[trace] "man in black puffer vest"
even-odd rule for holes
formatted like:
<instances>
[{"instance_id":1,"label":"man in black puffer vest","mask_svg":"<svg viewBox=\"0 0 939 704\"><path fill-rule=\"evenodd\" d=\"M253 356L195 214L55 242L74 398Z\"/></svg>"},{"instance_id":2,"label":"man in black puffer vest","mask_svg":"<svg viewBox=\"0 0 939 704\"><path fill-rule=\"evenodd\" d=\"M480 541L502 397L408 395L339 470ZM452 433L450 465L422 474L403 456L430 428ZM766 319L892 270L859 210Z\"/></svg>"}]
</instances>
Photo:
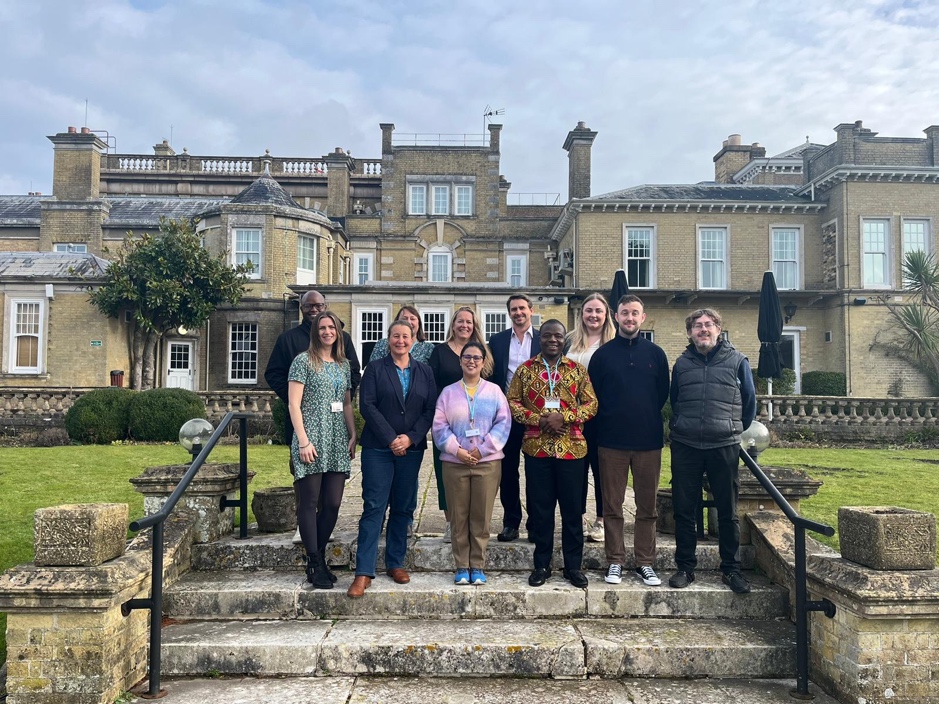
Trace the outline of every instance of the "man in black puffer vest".
<instances>
[{"instance_id":1,"label":"man in black puffer vest","mask_svg":"<svg viewBox=\"0 0 939 704\"><path fill-rule=\"evenodd\" d=\"M686 588L695 578L697 533L696 529L697 507L702 495L702 480L706 472L718 515L719 551L724 582L736 593L750 592L750 584L742 575L738 556L740 535L737 513L738 473L741 434L755 418L756 404L752 373L746 356L736 350L728 340L721 340L722 322L720 314L711 308L698 309L686 318L686 332L691 342L673 366L670 396L673 414L670 424L672 483L676 546L675 560L678 571L669 579L672 588Z\"/></svg>"}]
</instances>

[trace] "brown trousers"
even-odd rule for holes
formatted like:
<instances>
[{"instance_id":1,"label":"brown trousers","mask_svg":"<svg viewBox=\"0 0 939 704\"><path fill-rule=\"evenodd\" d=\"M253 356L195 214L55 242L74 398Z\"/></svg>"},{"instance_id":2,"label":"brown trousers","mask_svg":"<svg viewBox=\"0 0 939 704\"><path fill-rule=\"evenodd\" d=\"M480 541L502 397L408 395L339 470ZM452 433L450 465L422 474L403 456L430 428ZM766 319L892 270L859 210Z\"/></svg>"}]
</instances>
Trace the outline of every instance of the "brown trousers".
<instances>
[{"instance_id":1,"label":"brown trousers","mask_svg":"<svg viewBox=\"0 0 939 704\"><path fill-rule=\"evenodd\" d=\"M632 469L636 508L636 517L634 533L635 566L654 566L656 551L656 525L657 521L656 500L661 469L662 449L643 451L620 450L600 447L598 452L603 505L605 554L608 564L625 565L625 548L623 506L630 468Z\"/></svg>"},{"instance_id":2,"label":"brown trousers","mask_svg":"<svg viewBox=\"0 0 939 704\"><path fill-rule=\"evenodd\" d=\"M470 466L462 463L442 461L442 472L451 526L451 547L456 568L484 568L486 551L490 536L490 525L494 503L501 479L501 459Z\"/></svg>"}]
</instances>

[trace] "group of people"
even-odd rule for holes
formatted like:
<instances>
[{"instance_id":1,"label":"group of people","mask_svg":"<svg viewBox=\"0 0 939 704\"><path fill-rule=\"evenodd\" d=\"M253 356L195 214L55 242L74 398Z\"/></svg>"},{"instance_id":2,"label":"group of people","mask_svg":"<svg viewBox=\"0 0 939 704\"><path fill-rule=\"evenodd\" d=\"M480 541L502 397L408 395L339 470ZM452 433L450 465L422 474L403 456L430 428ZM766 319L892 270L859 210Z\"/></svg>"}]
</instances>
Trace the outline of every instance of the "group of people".
<instances>
[{"instance_id":1,"label":"group of people","mask_svg":"<svg viewBox=\"0 0 939 704\"><path fill-rule=\"evenodd\" d=\"M684 321L689 344L670 370L664 350L639 333L646 316L642 299L627 293L612 312L603 294L588 295L571 334L555 318L533 328L531 299L516 292L506 302L512 326L485 341L474 309L462 306L453 313L446 342L436 345L426 341L417 309L404 305L384 338L377 344L362 375L352 341L319 292L309 290L301 300L302 324L279 337L264 378L289 407L286 431L298 508L298 532L307 554L307 579L316 588L331 588L336 580L325 561L325 548L333 530L357 443L361 445L363 511L359 523L355 576L347 596L361 598L376 575L379 537L386 522L385 571L399 585L411 581L404 560L418 492L418 474L431 432L439 508L445 513L457 584L487 584L485 565L491 519L497 492L504 508L499 542L518 540L523 518L519 469L524 456L528 540L535 544L529 585L541 586L551 577L556 509L561 513L562 576L575 587L587 587L582 561L585 537L604 540L607 583L621 583L626 563L623 505L631 471L636 506L634 546L636 577L651 587L662 583L656 573L656 502L664 443L662 408L670 400L672 494L676 529L675 572L668 581L672 588L684 588L695 580L698 511L705 474L717 510L722 580L737 594L751 590L739 562L739 525L736 511L740 436L756 415L755 391L748 361L722 334L721 315L711 308L697 309ZM357 390L365 427L357 439L351 402ZM587 519L588 475L594 477L596 520Z\"/></svg>"}]
</instances>

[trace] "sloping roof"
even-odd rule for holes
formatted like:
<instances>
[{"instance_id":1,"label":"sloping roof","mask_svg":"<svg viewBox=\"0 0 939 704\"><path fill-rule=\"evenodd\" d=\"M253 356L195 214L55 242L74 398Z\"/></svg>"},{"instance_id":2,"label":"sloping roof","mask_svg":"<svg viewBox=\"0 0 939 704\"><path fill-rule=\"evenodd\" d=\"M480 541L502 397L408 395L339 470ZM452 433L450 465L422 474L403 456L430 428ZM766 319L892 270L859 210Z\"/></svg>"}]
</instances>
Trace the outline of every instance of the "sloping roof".
<instances>
[{"instance_id":1,"label":"sloping roof","mask_svg":"<svg viewBox=\"0 0 939 704\"><path fill-rule=\"evenodd\" d=\"M161 216L171 219L193 218L212 208L229 202L229 198L202 199L170 197L108 197L107 200L110 204L110 213L104 224L105 227L125 226L148 227L157 228Z\"/></svg>"},{"instance_id":2,"label":"sloping roof","mask_svg":"<svg viewBox=\"0 0 939 704\"><path fill-rule=\"evenodd\" d=\"M83 277L95 277L103 274L109 265L108 261L92 254L37 252L0 252L0 277L9 278L33 278L38 279L61 278L71 279Z\"/></svg>"},{"instance_id":3,"label":"sloping roof","mask_svg":"<svg viewBox=\"0 0 939 704\"><path fill-rule=\"evenodd\" d=\"M811 148L824 149L827 145L812 143L806 140L806 142L771 157L771 159L794 158L801 159L805 150L811 147Z\"/></svg>"},{"instance_id":4,"label":"sloping roof","mask_svg":"<svg viewBox=\"0 0 939 704\"><path fill-rule=\"evenodd\" d=\"M798 203L809 202L808 198L795 195L797 188L788 186L745 185L704 183L692 184L642 185L592 197L584 200L591 201L674 202L749 202Z\"/></svg>"},{"instance_id":5,"label":"sloping roof","mask_svg":"<svg viewBox=\"0 0 939 704\"><path fill-rule=\"evenodd\" d=\"M303 209L268 172L266 172L244 189L229 202L233 204L252 205L273 205L290 208Z\"/></svg>"},{"instance_id":6,"label":"sloping roof","mask_svg":"<svg viewBox=\"0 0 939 704\"><path fill-rule=\"evenodd\" d=\"M0 224L18 224L39 225L41 217L41 196L25 196L5 195L0 197Z\"/></svg>"}]
</instances>

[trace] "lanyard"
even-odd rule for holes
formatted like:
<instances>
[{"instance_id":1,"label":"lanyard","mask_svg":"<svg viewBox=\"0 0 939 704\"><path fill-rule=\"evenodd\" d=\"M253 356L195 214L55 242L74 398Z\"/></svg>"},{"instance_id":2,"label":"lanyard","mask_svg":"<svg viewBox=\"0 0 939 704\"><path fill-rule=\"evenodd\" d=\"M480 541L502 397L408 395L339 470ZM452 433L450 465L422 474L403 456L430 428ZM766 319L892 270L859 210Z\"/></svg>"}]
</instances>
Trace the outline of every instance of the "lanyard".
<instances>
[{"instance_id":1,"label":"lanyard","mask_svg":"<svg viewBox=\"0 0 939 704\"><path fill-rule=\"evenodd\" d=\"M470 419L470 426L474 428L475 422L475 409L478 392L478 381L476 387L476 393L471 396L467 386L461 378L461 383L466 397L469 409Z\"/></svg>"},{"instance_id":2,"label":"lanyard","mask_svg":"<svg viewBox=\"0 0 939 704\"><path fill-rule=\"evenodd\" d=\"M555 365L554 372L557 376L557 380L552 377L552 372L546 360L542 356L542 360L546 370L548 379L549 389L549 398L556 398L554 392L556 381L560 379L559 369L560 357L558 359Z\"/></svg>"},{"instance_id":3,"label":"lanyard","mask_svg":"<svg viewBox=\"0 0 939 704\"><path fill-rule=\"evenodd\" d=\"M343 392L345 387L342 371L338 364L333 362L328 362L324 364L325 370L334 388L335 394L337 400L342 400Z\"/></svg>"}]
</instances>

